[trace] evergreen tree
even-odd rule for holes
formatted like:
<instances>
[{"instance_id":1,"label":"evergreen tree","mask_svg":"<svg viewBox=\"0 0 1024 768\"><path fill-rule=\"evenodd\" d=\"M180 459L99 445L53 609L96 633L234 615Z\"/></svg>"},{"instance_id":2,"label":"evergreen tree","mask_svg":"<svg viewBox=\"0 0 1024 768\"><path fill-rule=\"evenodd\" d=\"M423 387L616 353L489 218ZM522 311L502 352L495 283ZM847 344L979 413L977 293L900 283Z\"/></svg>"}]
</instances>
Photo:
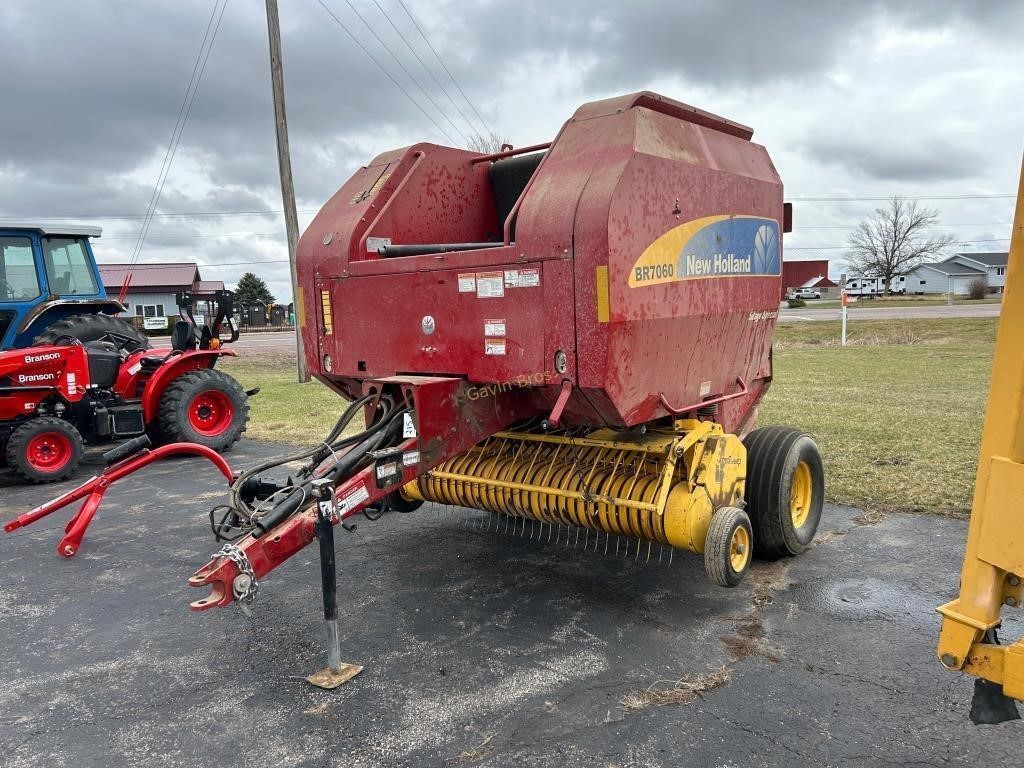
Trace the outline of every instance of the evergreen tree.
<instances>
[{"instance_id":1,"label":"evergreen tree","mask_svg":"<svg viewBox=\"0 0 1024 768\"><path fill-rule=\"evenodd\" d=\"M256 303L267 304L275 303L275 299L264 280L252 272L246 272L240 278L234 291L234 301L243 304L252 304Z\"/></svg>"}]
</instances>

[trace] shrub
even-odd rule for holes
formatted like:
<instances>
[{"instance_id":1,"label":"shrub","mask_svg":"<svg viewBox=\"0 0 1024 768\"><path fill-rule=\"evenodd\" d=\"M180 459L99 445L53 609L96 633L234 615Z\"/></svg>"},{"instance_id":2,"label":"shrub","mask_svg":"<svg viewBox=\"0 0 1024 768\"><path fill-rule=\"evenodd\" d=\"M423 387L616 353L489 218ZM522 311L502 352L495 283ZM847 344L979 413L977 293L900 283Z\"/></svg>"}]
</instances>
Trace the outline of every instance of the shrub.
<instances>
[{"instance_id":1,"label":"shrub","mask_svg":"<svg viewBox=\"0 0 1024 768\"><path fill-rule=\"evenodd\" d=\"M967 298L973 300L977 300L985 298L988 287L986 281L981 279L974 279L968 284L967 291Z\"/></svg>"},{"instance_id":2,"label":"shrub","mask_svg":"<svg viewBox=\"0 0 1024 768\"><path fill-rule=\"evenodd\" d=\"M806 301L801 298L796 297L788 299L788 308L802 308L806 307Z\"/></svg>"}]
</instances>

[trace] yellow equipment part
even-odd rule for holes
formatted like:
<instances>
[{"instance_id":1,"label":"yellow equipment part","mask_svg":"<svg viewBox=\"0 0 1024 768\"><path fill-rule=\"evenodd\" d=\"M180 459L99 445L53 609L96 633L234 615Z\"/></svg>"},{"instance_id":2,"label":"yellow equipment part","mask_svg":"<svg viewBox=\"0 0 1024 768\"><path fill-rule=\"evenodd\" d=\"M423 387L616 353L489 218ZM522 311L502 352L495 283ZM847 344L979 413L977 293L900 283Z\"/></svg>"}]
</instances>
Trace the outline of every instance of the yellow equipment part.
<instances>
[{"instance_id":1,"label":"yellow equipment part","mask_svg":"<svg viewBox=\"0 0 1024 768\"><path fill-rule=\"evenodd\" d=\"M991 632L999 625L1002 605L1019 607L1022 599L1024 571L1024 281L1024 172L1022 168L993 365L970 523L958 597L937 609L943 617L937 652L942 663L951 670L961 669L1001 686L1005 696L1024 701L1024 638L1010 645L997 645Z\"/></svg>"},{"instance_id":2,"label":"yellow equipment part","mask_svg":"<svg viewBox=\"0 0 1024 768\"><path fill-rule=\"evenodd\" d=\"M746 451L738 437L723 433L721 425L697 420L677 420L671 429L651 430L644 434L601 430L580 436L569 433L500 432L403 487L402 494L408 499L468 507L560 525L574 525L702 553L712 515L721 507L743 507ZM741 554L749 560L750 542L740 543Z\"/></svg>"}]
</instances>

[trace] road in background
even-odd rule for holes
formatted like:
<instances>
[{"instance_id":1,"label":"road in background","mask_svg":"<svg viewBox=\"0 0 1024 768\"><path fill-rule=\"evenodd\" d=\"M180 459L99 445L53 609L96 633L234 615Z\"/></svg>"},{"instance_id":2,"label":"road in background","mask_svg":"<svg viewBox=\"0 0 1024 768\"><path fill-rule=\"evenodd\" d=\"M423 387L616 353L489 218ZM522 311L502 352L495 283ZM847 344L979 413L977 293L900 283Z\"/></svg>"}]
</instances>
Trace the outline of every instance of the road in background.
<instances>
[{"instance_id":1,"label":"road in background","mask_svg":"<svg viewBox=\"0 0 1024 768\"><path fill-rule=\"evenodd\" d=\"M289 355L294 359L295 355L295 338L292 332L269 332L247 333L242 329L239 339L228 347L240 352L257 349L261 352L274 353Z\"/></svg>"},{"instance_id":2,"label":"road in background","mask_svg":"<svg viewBox=\"0 0 1024 768\"><path fill-rule=\"evenodd\" d=\"M936 305L916 307L910 306L887 307L879 306L851 307L849 311L850 323L860 319L932 319L965 317L970 318L999 317L1001 304L951 305ZM780 307L779 321L838 321L840 317L840 309L835 307L818 309L809 304L807 308L793 309L786 307Z\"/></svg>"}]
</instances>

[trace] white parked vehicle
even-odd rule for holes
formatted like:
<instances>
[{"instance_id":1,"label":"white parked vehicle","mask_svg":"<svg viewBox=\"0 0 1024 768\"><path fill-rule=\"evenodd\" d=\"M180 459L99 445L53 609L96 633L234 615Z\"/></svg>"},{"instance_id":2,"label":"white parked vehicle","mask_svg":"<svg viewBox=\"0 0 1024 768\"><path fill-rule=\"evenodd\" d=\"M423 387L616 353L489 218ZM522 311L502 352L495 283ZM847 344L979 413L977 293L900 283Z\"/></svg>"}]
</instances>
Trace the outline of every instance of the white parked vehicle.
<instances>
[{"instance_id":1,"label":"white parked vehicle","mask_svg":"<svg viewBox=\"0 0 1024 768\"><path fill-rule=\"evenodd\" d=\"M868 297L880 296L884 294L886 282L884 278L870 278L853 276L848 280L845 289L847 294L851 296ZM890 295L902 295L906 293L906 277L902 276L894 279Z\"/></svg>"},{"instance_id":2,"label":"white parked vehicle","mask_svg":"<svg viewBox=\"0 0 1024 768\"><path fill-rule=\"evenodd\" d=\"M821 299L821 294L819 290L813 288L801 287L803 288L798 288L792 291L789 296L790 299Z\"/></svg>"}]
</instances>

